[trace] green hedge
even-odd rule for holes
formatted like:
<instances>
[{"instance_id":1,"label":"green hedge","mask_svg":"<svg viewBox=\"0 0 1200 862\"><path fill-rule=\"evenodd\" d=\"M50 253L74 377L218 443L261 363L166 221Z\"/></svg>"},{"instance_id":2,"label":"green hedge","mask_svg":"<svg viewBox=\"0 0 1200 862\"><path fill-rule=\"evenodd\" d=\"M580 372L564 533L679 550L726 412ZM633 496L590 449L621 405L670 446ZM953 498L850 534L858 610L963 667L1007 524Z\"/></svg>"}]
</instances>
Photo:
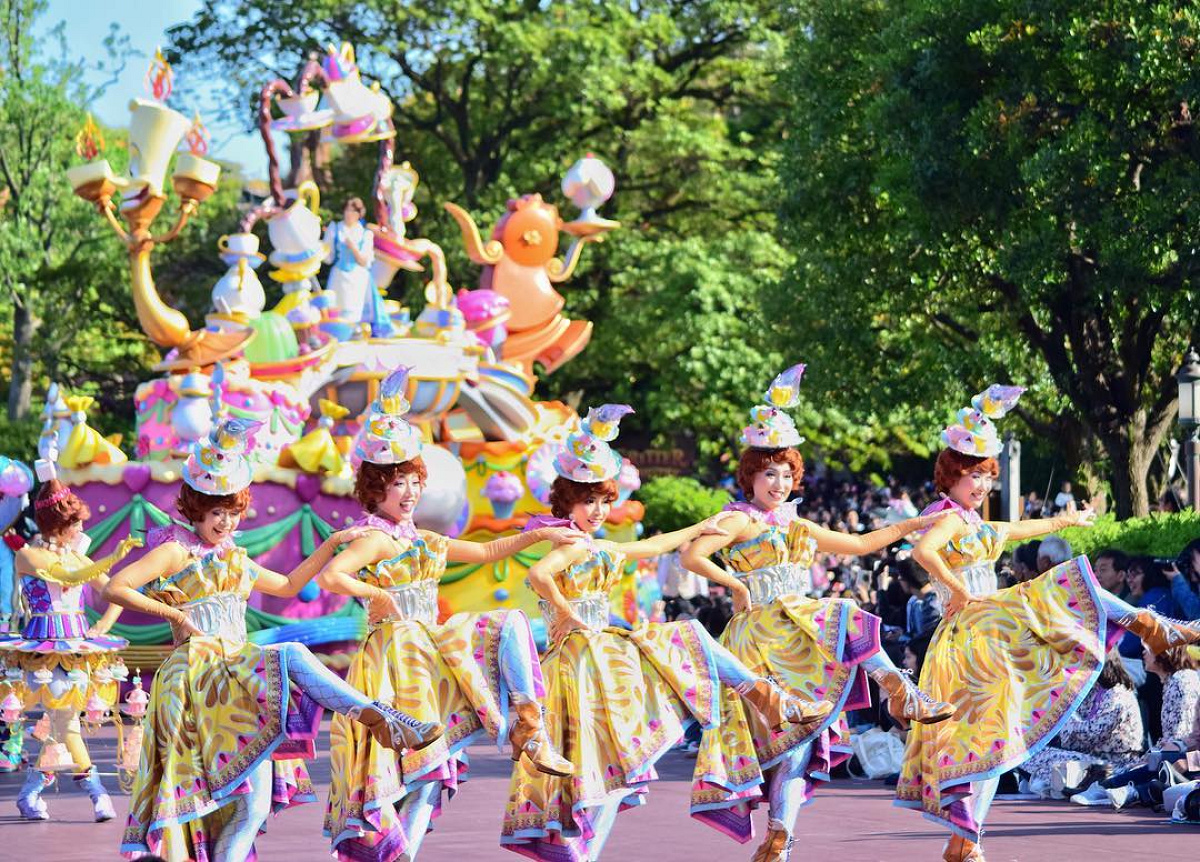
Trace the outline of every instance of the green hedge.
<instances>
[{"instance_id":1,"label":"green hedge","mask_svg":"<svg viewBox=\"0 0 1200 862\"><path fill-rule=\"evenodd\" d=\"M1118 522L1112 514L1099 517L1091 528L1075 527L1061 531L1060 535L1070 543L1074 553L1092 555L1108 548L1115 548L1132 555L1145 555L1165 558L1177 556L1190 541L1200 537L1200 513L1189 511L1181 513L1157 514Z\"/></svg>"},{"instance_id":2,"label":"green hedge","mask_svg":"<svg viewBox=\"0 0 1200 862\"><path fill-rule=\"evenodd\" d=\"M667 476L650 479L634 494L646 507L644 522L647 535L657 529L663 532L669 532L687 527L716 513L730 501L730 496L724 491L707 487L692 478Z\"/></svg>"}]
</instances>

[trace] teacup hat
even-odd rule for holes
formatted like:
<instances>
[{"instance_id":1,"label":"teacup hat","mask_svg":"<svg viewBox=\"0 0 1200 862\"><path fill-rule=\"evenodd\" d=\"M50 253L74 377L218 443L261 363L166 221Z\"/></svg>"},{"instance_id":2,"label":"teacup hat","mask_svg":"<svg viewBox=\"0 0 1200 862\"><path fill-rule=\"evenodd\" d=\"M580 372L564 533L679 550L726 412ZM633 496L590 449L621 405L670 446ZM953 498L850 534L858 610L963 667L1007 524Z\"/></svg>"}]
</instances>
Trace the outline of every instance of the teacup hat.
<instances>
[{"instance_id":1,"label":"teacup hat","mask_svg":"<svg viewBox=\"0 0 1200 862\"><path fill-rule=\"evenodd\" d=\"M591 408L577 431L570 434L554 460L554 468L558 475L576 482L594 483L617 477L621 472L622 458L609 444L619 434L619 423L623 417L634 412L630 406L621 404L606 404L597 408Z\"/></svg>"},{"instance_id":2,"label":"teacup hat","mask_svg":"<svg viewBox=\"0 0 1200 862\"><path fill-rule=\"evenodd\" d=\"M420 431L404 418L411 406L405 396L410 368L400 367L391 373L381 382L378 396L369 407L361 430L356 439L354 459L382 465L403 463L420 455L424 446Z\"/></svg>"},{"instance_id":3,"label":"teacup hat","mask_svg":"<svg viewBox=\"0 0 1200 862\"><path fill-rule=\"evenodd\" d=\"M222 420L208 435L194 444L183 470L183 481L194 490L213 496L234 494L248 487L252 483L253 469L248 456L252 449L249 437L263 422L238 418Z\"/></svg>"},{"instance_id":4,"label":"teacup hat","mask_svg":"<svg viewBox=\"0 0 1200 862\"><path fill-rule=\"evenodd\" d=\"M1023 387L994 384L974 397L969 408L964 408L958 412L955 423L945 428L941 433L941 442L949 448L963 454L979 457L995 457L1001 453L1002 443L992 420L1001 418L1014 408L1022 393L1027 390Z\"/></svg>"},{"instance_id":5,"label":"teacup hat","mask_svg":"<svg viewBox=\"0 0 1200 862\"><path fill-rule=\"evenodd\" d=\"M751 422L743 430L740 440L743 445L753 448L778 449L793 447L804 442L791 417L783 411L799 404L799 386L806 366L798 363L776 376L764 396L767 403L754 406L750 412Z\"/></svg>"}]
</instances>

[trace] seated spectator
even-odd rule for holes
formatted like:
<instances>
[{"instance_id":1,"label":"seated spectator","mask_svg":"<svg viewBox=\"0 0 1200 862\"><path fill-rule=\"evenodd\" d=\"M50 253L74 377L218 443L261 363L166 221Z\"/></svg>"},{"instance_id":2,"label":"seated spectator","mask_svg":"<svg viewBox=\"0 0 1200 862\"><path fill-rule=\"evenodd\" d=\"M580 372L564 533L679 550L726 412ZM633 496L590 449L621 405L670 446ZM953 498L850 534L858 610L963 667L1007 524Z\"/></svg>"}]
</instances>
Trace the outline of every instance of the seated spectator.
<instances>
[{"instance_id":1,"label":"seated spectator","mask_svg":"<svg viewBox=\"0 0 1200 862\"><path fill-rule=\"evenodd\" d=\"M1065 512L1073 512L1076 508L1076 501L1073 495L1071 483L1068 480L1062 483L1061 489L1054 499L1054 507L1056 515Z\"/></svg>"},{"instance_id":2,"label":"seated spectator","mask_svg":"<svg viewBox=\"0 0 1200 862\"><path fill-rule=\"evenodd\" d=\"M1023 519L1036 519L1044 517L1045 513L1045 504L1038 496L1036 490L1031 490L1025 500L1023 515Z\"/></svg>"},{"instance_id":3,"label":"seated spectator","mask_svg":"<svg viewBox=\"0 0 1200 862\"><path fill-rule=\"evenodd\" d=\"M1094 784L1082 793L1072 797L1071 801L1084 805L1112 805L1117 808L1138 804L1152 804L1150 782L1159 781L1170 784L1183 777L1172 764L1185 759L1187 751L1200 749L1200 663L1193 657L1186 646L1166 650L1156 656L1146 651L1144 660L1147 670L1163 680L1162 735L1157 744L1140 763Z\"/></svg>"},{"instance_id":4,"label":"seated spectator","mask_svg":"<svg viewBox=\"0 0 1200 862\"><path fill-rule=\"evenodd\" d=\"M1029 791L1045 798L1061 798L1105 776L1114 769L1121 769L1137 760L1144 750L1144 728L1133 682L1118 653L1114 650L1109 652L1099 679L1084 702L1062 729L1056 742L1032 757L1021 769L1029 775Z\"/></svg>"},{"instance_id":5,"label":"seated spectator","mask_svg":"<svg viewBox=\"0 0 1200 862\"><path fill-rule=\"evenodd\" d=\"M1038 567L1038 555L1041 541L1036 539L1020 545L1015 548L1012 555L1012 569L1015 583L1020 583L1032 580L1040 573Z\"/></svg>"},{"instance_id":6,"label":"seated spectator","mask_svg":"<svg viewBox=\"0 0 1200 862\"><path fill-rule=\"evenodd\" d=\"M1050 535L1040 543L1037 554L1037 571L1039 575L1073 558L1073 553L1070 543L1059 535Z\"/></svg>"},{"instance_id":7,"label":"seated spectator","mask_svg":"<svg viewBox=\"0 0 1200 862\"><path fill-rule=\"evenodd\" d=\"M1100 585L1109 592L1123 599L1128 597L1129 589L1127 584L1128 558L1122 551L1115 549L1105 549L1095 556L1093 560L1093 570Z\"/></svg>"},{"instance_id":8,"label":"seated spectator","mask_svg":"<svg viewBox=\"0 0 1200 862\"><path fill-rule=\"evenodd\" d=\"M942 617L941 600L930 583L928 574L914 563L910 557L896 562L898 579L908 596L904 639L910 641L934 630Z\"/></svg>"}]
</instances>

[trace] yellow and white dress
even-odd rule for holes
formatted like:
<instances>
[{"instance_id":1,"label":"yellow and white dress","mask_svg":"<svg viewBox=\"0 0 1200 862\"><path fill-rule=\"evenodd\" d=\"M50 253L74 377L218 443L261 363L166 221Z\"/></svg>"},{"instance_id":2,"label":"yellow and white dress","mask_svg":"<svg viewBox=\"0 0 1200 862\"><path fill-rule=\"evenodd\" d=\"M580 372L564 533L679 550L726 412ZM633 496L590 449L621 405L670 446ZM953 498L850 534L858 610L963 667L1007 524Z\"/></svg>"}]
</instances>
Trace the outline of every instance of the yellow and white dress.
<instances>
[{"instance_id":1,"label":"yellow and white dress","mask_svg":"<svg viewBox=\"0 0 1200 862\"><path fill-rule=\"evenodd\" d=\"M1117 639L1122 629L1109 625L1101 601L1101 589L1085 556L1068 561L1027 582L998 591L995 563L1005 546L1007 529L980 520L975 513L962 512L972 531L941 548L942 559L972 595L987 600L968 604L958 615L942 621L931 640L921 675L920 686L934 698L954 704L956 716L939 724L914 724L910 731L895 804L922 810L925 816L972 842L979 842L983 815L972 785L988 781L1022 764L1053 739L1086 698L1103 666L1108 641ZM950 597L947 588L937 585L944 601Z\"/></svg>"},{"instance_id":2,"label":"yellow and white dress","mask_svg":"<svg viewBox=\"0 0 1200 862\"><path fill-rule=\"evenodd\" d=\"M538 698L543 694L541 672L527 618L521 611L497 610L485 613L458 613L439 625L437 621L437 588L445 567L449 538L435 533L414 531L369 515L359 523L387 532L402 547L398 554L361 571L360 580L392 593L399 614L374 625L351 663L346 680L370 698L379 700L423 722L441 722L447 730L439 740L418 751L405 751L402 757L378 744L362 725L335 715L331 729L331 788L324 828L338 859L392 861L404 854L414 854L429 824L440 812L442 793L453 794L468 774L467 746L485 734L503 740L508 727L509 688L504 672L509 662L525 662Z\"/></svg>"},{"instance_id":3,"label":"yellow and white dress","mask_svg":"<svg viewBox=\"0 0 1200 862\"><path fill-rule=\"evenodd\" d=\"M183 527L173 525L152 535L149 545L176 540L192 554L186 566L174 575L151 582L146 591L153 598L186 611L193 623L205 633L179 643L156 673L148 706L139 771L135 779L121 851L131 858L150 852L173 862L186 859L209 862L223 829L236 829L234 801L249 789L248 777L266 758L272 761L272 804L275 811L316 799L308 774L300 758L311 758L322 707L289 685L286 648L259 645L246 640L245 607L260 568L232 543L210 548Z\"/></svg>"},{"instance_id":4,"label":"yellow and white dress","mask_svg":"<svg viewBox=\"0 0 1200 862\"><path fill-rule=\"evenodd\" d=\"M587 626L552 646L542 661L547 683L546 729L553 746L577 767L574 776L561 778L534 772L522 764L514 766L502 830L501 845L530 859L579 861L591 859L611 828L614 802L622 809L642 804L660 757L681 738L686 725L694 721L710 730L722 724L720 685L708 635L696 621L645 624L632 631L608 627L608 595L624 573L625 557L617 552L596 547L588 558L554 575L558 588ZM762 779L746 724L724 725L696 766L697 774L714 771L715 761L728 764L756 787ZM550 614L549 604L542 602L543 612Z\"/></svg>"},{"instance_id":5,"label":"yellow and white dress","mask_svg":"<svg viewBox=\"0 0 1200 862\"><path fill-rule=\"evenodd\" d=\"M805 521L788 516L788 511L771 514L745 504L733 504L729 508L747 513L763 530L751 539L730 545L718 554L723 565L750 589L752 608L734 615L720 638L723 645L755 674L771 678L788 691L810 701L827 700L836 707L819 726L788 725L776 733L732 692L725 692L723 709L750 727L757 767L765 771L776 766L800 746L811 743L811 752L795 777L805 779L799 789L806 801L818 784L829 779L830 769L850 757L849 736L843 712L870 706L870 695L863 663L880 652L880 620L848 599L808 597L816 548ZM715 753L717 741L707 734L701 743L701 762L709 755L718 781L699 781L693 786L692 803L697 818L717 820L712 824L745 842L751 837L749 807L712 808L735 797L724 788L744 788L751 776L723 771L727 763ZM758 800L757 787L748 800L754 805Z\"/></svg>"}]
</instances>

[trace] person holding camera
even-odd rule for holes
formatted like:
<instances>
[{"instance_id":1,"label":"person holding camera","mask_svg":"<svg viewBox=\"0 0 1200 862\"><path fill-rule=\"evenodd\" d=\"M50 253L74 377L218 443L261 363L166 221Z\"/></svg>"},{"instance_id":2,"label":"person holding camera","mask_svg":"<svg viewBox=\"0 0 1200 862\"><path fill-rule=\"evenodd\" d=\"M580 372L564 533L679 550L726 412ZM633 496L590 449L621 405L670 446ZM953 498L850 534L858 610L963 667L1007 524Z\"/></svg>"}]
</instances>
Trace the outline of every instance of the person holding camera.
<instances>
[{"instance_id":1,"label":"person holding camera","mask_svg":"<svg viewBox=\"0 0 1200 862\"><path fill-rule=\"evenodd\" d=\"M1197 586L1200 582L1200 539L1195 539L1187 545L1176 560L1166 562L1163 568L1163 573L1168 580L1171 596L1181 611L1181 615L1189 618L1200 617L1200 597L1197 593Z\"/></svg>"}]
</instances>

